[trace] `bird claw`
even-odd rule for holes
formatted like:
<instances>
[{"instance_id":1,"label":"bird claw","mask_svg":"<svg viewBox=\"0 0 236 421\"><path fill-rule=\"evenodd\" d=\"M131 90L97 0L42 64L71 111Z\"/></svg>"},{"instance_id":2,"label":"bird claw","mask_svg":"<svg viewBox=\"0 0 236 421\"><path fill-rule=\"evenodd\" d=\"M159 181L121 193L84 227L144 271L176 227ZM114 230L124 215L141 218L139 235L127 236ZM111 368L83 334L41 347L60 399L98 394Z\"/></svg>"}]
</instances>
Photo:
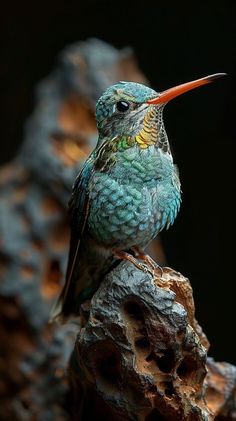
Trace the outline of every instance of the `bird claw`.
<instances>
[{"instance_id":1,"label":"bird claw","mask_svg":"<svg viewBox=\"0 0 236 421\"><path fill-rule=\"evenodd\" d=\"M159 275L162 279L163 274L163 270L161 266L157 264L155 269L154 272L156 275L157 271L159 271Z\"/></svg>"},{"instance_id":2,"label":"bird claw","mask_svg":"<svg viewBox=\"0 0 236 421\"><path fill-rule=\"evenodd\" d=\"M159 277L162 277L163 273L163 269L148 255L141 249L139 247L135 246L132 249L137 259L139 259L143 261L144 262L143 265L148 268L147 271L152 274L153 277L157 275L157 271L159 271Z\"/></svg>"},{"instance_id":3,"label":"bird claw","mask_svg":"<svg viewBox=\"0 0 236 421\"><path fill-rule=\"evenodd\" d=\"M139 263L139 266L140 270L141 270L145 273L151 273L153 276L153 271L146 265L142 263Z\"/></svg>"},{"instance_id":4,"label":"bird claw","mask_svg":"<svg viewBox=\"0 0 236 421\"><path fill-rule=\"evenodd\" d=\"M136 257L126 252L118 250L113 249L113 255L117 258L130 261L135 267L145 273L149 273L152 277L156 277L157 275L157 271L160 271L161 275L159 273L159 277L163 276L163 271L161 267L149 256L142 252L137 251L136 247L134 250ZM142 264L139 260L138 259L142 260Z\"/></svg>"},{"instance_id":5,"label":"bird claw","mask_svg":"<svg viewBox=\"0 0 236 421\"><path fill-rule=\"evenodd\" d=\"M135 267L137 267L145 273L147 273L151 274L152 278L157 278L155 277L162 278L163 273L163 269L158 265L157 264L155 268L153 268L143 263L139 263L139 265Z\"/></svg>"}]
</instances>

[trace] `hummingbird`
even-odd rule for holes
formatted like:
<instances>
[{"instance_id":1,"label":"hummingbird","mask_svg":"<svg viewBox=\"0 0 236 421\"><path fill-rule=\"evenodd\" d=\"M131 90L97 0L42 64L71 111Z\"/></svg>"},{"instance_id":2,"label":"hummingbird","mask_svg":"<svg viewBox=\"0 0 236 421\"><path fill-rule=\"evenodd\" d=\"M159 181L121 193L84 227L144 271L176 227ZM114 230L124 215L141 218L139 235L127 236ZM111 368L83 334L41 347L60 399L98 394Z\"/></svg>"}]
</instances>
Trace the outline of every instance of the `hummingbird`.
<instances>
[{"instance_id":1,"label":"hummingbird","mask_svg":"<svg viewBox=\"0 0 236 421\"><path fill-rule=\"evenodd\" d=\"M186 92L214 81L226 73L218 73L170 88L160 93L142 84L122 81L109 87L98 100L96 107L96 117L99 141L74 182L71 198L68 205L71 224L71 238L65 284L52 314L53 319L59 317L65 318L73 314L78 314L81 303L93 295L105 275L118 259L128 260L142 271L154 270L159 266L145 252L145 248L164 228L168 229L174 222L181 204L181 187L177 168L174 163L163 121L163 109L169 101Z\"/></svg>"}]
</instances>

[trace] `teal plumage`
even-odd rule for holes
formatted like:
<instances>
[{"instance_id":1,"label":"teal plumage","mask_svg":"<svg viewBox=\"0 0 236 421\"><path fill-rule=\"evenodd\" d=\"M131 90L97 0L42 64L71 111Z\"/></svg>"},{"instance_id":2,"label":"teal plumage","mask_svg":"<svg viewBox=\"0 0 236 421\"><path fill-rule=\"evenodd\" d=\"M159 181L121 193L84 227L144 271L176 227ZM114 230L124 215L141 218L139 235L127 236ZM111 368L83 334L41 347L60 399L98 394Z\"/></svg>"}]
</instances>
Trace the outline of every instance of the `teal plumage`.
<instances>
[{"instance_id":1,"label":"teal plumage","mask_svg":"<svg viewBox=\"0 0 236 421\"><path fill-rule=\"evenodd\" d=\"M128 249L135 245L144 248L165 226L173 223L180 206L180 184L172 160L166 157L162 151L154 146L141 151L138 145L133 145L130 151L133 157L132 161L126 160L127 151L117 151L117 160L110 172L93 172L89 184L89 194L91 205L88 220L88 230L96 240L106 246L121 249ZM162 167L162 171L160 175L160 167Z\"/></svg>"},{"instance_id":2,"label":"teal plumage","mask_svg":"<svg viewBox=\"0 0 236 421\"><path fill-rule=\"evenodd\" d=\"M71 238L66 281L53 315L67 316L78 311L80 304L91 296L106 273L111 267L117 256L136 262L134 255L137 250L144 249L159 232L173 224L180 207L181 197L180 183L176 166L174 165L162 116L164 105L170 99L189 89L211 81L214 77L209 77L159 93L141 84L130 82L121 82L108 88L97 103L96 114L99 136L97 145L75 181L69 207L71 222Z\"/></svg>"}]
</instances>

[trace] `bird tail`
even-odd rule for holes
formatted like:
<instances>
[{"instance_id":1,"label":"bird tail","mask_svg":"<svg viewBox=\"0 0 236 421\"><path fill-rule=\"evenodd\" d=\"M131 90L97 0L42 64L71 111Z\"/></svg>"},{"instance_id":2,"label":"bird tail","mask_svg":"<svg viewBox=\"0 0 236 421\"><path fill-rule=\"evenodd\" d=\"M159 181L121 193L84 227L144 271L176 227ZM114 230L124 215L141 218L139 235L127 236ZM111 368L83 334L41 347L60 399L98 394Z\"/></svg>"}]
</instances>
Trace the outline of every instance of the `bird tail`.
<instances>
[{"instance_id":1,"label":"bird tail","mask_svg":"<svg viewBox=\"0 0 236 421\"><path fill-rule=\"evenodd\" d=\"M69 283L68 285L67 280L57 300L53 306L51 311L50 313L49 322L54 322L65 323L69 316L77 313L76 310L75 306L76 292L76 283L75 283L72 278ZM78 281L79 283L79 278Z\"/></svg>"},{"instance_id":2,"label":"bird tail","mask_svg":"<svg viewBox=\"0 0 236 421\"><path fill-rule=\"evenodd\" d=\"M101 254L99 250L93 249L93 251L85 249L87 247L81 247L81 254L80 258L77 258L72 271L70 274L68 270L66 277L66 281L58 299L54 305L50 314L50 322L58 321L60 323L64 323L70 315L78 316L80 307L83 302L91 298L98 288L100 283L106 274L112 267L115 259L108 253Z\"/></svg>"}]
</instances>

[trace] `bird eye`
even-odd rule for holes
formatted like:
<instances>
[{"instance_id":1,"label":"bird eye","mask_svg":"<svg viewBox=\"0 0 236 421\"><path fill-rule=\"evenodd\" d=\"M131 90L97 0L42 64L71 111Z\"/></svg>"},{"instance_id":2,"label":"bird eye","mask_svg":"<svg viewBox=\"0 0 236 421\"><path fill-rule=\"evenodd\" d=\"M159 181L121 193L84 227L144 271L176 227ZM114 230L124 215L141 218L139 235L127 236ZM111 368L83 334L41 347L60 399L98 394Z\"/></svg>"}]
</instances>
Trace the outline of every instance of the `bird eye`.
<instances>
[{"instance_id":1,"label":"bird eye","mask_svg":"<svg viewBox=\"0 0 236 421\"><path fill-rule=\"evenodd\" d=\"M118 101L116 105L117 110L120 112L125 112L129 109L130 105L128 102L124 101Z\"/></svg>"}]
</instances>

